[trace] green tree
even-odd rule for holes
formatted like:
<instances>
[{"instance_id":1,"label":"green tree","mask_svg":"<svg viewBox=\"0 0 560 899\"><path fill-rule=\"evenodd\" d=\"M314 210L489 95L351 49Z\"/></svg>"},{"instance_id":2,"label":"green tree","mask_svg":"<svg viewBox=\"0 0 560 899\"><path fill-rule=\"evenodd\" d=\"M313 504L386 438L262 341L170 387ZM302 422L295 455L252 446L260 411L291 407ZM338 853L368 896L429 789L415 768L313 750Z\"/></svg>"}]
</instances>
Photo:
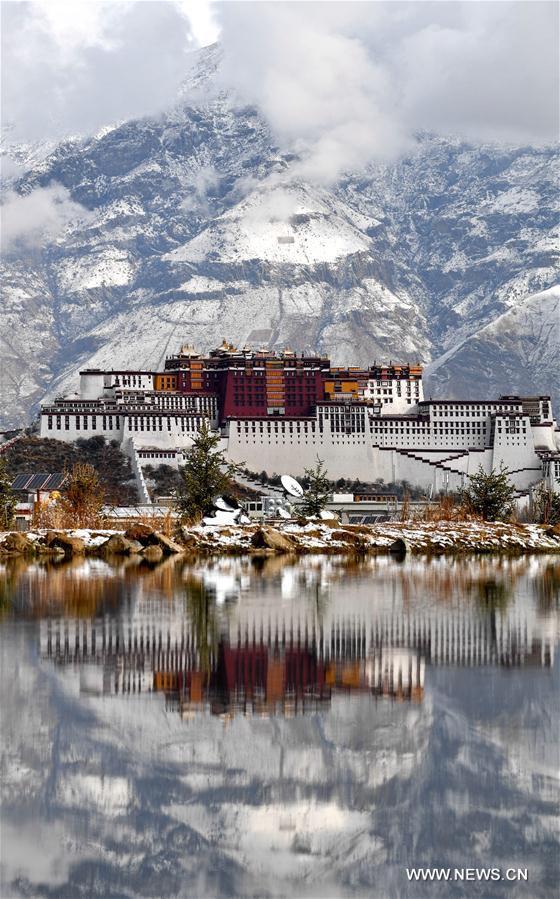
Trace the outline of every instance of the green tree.
<instances>
[{"instance_id":1,"label":"green tree","mask_svg":"<svg viewBox=\"0 0 560 899\"><path fill-rule=\"evenodd\" d=\"M225 458L224 453L218 450L220 440L219 436L211 431L206 420L204 420L189 452L185 464L180 470L181 481L176 493L176 508L182 520L196 520L213 512L213 497L232 490L232 479L242 466L228 463Z\"/></svg>"},{"instance_id":2,"label":"green tree","mask_svg":"<svg viewBox=\"0 0 560 899\"><path fill-rule=\"evenodd\" d=\"M11 489L11 478L8 473L5 458L0 458L0 530L8 530L12 525L17 501Z\"/></svg>"},{"instance_id":3,"label":"green tree","mask_svg":"<svg viewBox=\"0 0 560 899\"><path fill-rule=\"evenodd\" d=\"M469 476L469 484L463 493L463 502L470 512L480 516L485 520L490 521L503 520L509 518L513 511L515 490L508 480L509 471L502 465L499 471L492 469L490 473L486 474L481 465L475 475Z\"/></svg>"},{"instance_id":4,"label":"green tree","mask_svg":"<svg viewBox=\"0 0 560 899\"><path fill-rule=\"evenodd\" d=\"M306 480L308 485L302 502L299 508L304 515L311 516L318 516L324 509L330 497L332 490L331 482L327 478L323 460L317 457L317 465L313 468L305 468L305 474Z\"/></svg>"},{"instance_id":5,"label":"green tree","mask_svg":"<svg viewBox=\"0 0 560 899\"><path fill-rule=\"evenodd\" d=\"M554 525L560 523L560 493L555 492L544 486L544 484L540 484L534 493L533 504L533 508L534 518L538 523Z\"/></svg>"}]
</instances>

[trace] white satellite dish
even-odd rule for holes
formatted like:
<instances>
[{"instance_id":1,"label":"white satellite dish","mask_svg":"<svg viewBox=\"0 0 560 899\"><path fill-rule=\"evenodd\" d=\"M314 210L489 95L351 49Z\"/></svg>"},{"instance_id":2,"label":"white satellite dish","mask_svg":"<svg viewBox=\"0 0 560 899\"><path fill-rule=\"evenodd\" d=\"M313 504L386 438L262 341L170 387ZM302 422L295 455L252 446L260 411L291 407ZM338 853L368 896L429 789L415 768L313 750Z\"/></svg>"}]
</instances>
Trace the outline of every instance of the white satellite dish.
<instances>
[{"instance_id":1,"label":"white satellite dish","mask_svg":"<svg viewBox=\"0 0 560 899\"><path fill-rule=\"evenodd\" d=\"M290 495L299 498L303 497L304 493L304 489L303 488L296 479L288 475L281 475L281 483L285 491Z\"/></svg>"},{"instance_id":2,"label":"white satellite dish","mask_svg":"<svg viewBox=\"0 0 560 899\"><path fill-rule=\"evenodd\" d=\"M278 507L276 511L278 516L283 519L289 519L292 517L289 511L282 507Z\"/></svg>"},{"instance_id":3,"label":"white satellite dish","mask_svg":"<svg viewBox=\"0 0 560 899\"><path fill-rule=\"evenodd\" d=\"M218 496L213 500L213 504L215 508L221 510L221 511L232 512L234 511L236 507L227 502L222 496Z\"/></svg>"}]
</instances>

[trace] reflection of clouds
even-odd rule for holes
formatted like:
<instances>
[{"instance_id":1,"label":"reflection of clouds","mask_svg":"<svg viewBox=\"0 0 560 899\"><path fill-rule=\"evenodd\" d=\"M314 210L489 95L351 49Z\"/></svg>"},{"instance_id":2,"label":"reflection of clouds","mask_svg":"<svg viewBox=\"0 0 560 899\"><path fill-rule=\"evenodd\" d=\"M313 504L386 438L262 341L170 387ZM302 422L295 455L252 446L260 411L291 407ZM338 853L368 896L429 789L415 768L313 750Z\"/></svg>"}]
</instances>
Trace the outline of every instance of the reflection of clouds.
<instances>
[{"instance_id":1,"label":"reflection of clouds","mask_svg":"<svg viewBox=\"0 0 560 899\"><path fill-rule=\"evenodd\" d=\"M2 854L8 897L19 869L34 885L29 895L46 896L48 884L62 886L69 896L150 895L161 897L261 895L404 897L421 898L404 880L404 865L500 865L516 847L513 864L529 865L535 896L556 883L551 863L557 798L558 668L426 665L426 692L422 704L384 700L367 694L334 692L330 705L318 714L295 718L244 716L223 719L200 712L185 722L156 693L106 695L102 667L91 661L91 640L86 659L55 664L37 661L37 643L45 622L4 620L2 627L2 676L0 682L3 753L2 803L11 841L19 833L23 845L38 845L37 858ZM498 620L527 622L529 636L556 623L556 610L535 612L539 574L548 563L445 562L423 567L415 560L398 565L390 560L373 560L361 569L334 560L303 562L301 577L297 565L254 568L247 560L227 559L222 566L210 562L185 570L183 562L146 574L118 573L110 590L121 594L95 626L112 623L125 638L162 632L180 636L186 620L184 574L243 585L238 602L214 610L235 636L239 620L251 624L270 612L332 621L393 620L403 611L425 621L437 613L453 619L486 614L470 593L460 608L455 574L463 585L481 579L506 580L514 590ZM350 642L335 649L350 672L360 644ZM324 582L329 595L318 611L315 585ZM299 588L290 596L281 595L285 573ZM63 609L68 607L60 578L55 585ZM424 896L449 895L432 884ZM395 658L408 659L402 646L394 648ZM82 633L92 620L75 619ZM305 582L312 584L309 595L298 590ZM37 583L31 574L25 590Z\"/></svg>"},{"instance_id":2,"label":"reflection of clouds","mask_svg":"<svg viewBox=\"0 0 560 899\"><path fill-rule=\"evenodd\" d=\"M0 881L1 895L7 898L16 895L3 890L12 888L7 886L20 878L35 884L47 885L54 888L64 885L67 881L70 867L73 860L73 854L68 834L62 823L57 823L53 826L45 827L43 822L35 820L19 821L15 825L4 821L1 828L1 877Z\"/></svg>"}]
</instances>

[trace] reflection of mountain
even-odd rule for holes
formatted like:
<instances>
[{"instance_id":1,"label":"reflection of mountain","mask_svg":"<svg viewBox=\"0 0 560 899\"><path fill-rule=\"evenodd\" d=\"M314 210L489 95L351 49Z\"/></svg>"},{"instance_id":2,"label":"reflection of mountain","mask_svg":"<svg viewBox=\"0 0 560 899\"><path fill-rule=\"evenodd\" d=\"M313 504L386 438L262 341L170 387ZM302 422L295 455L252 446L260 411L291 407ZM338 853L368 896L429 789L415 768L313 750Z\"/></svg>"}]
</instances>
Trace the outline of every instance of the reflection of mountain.
<instances>
[{"instance_id":1,"label":"reflection of mountain","mask_svg":"<svg viewBox=\"0 0 560 899\"><path fill-rule=\"evenodd\" d=\"M449 885L430 884L423 892L405 881L405 865L528 865L532 896L552 895L557 883L555 752L559 666L527 665L534 640L545 646L556 642L556 612L538 612L538 585L551 560L409 561L373 560L359 570L342 569L335 560L303 559L298 566L279 562L259 572L243 560L230 559L134 574L106 569L104 578L121 585L120 605L100 608L93 621L47 604L42 622L5 615L0 626L3 673L0 683L2 715L2 895L81 899L269 896L449 898ZM209 633L211 670L218 671L220 642L243 654L230 657L239 664L261 645L283 654L293 644L311 649L354 684L380 647L426 660L424 702L373 701L370 695L341 682L320 714L259 716L248 701L247 714L221 717L200 713L188 724L153 691L152 654L162 672L173 671L179 653L189 648L196 663L196 629L184 599L189 577L204 581L207 569L214 584L219 570L231 580L245 578L238 602L207 604L217 628ZM507 606L496 611L496 646L494 650L488 612L475 590L455 586L475 582L481 578L505 580L511 590ZM476 644L494 655L482 664L467 663L464 654L476 621L483 625ZM41 574L37 566L19 579L21 603ZM485 899L525 895L500 884ZM125 673L135 671L142 690L129 695ZM103 664L103 640L106 660L111 646L113 668ZM34 852L17 851L23 840ZM514 646L519 663L510 664Z\"/></svg>"}]
</instances>

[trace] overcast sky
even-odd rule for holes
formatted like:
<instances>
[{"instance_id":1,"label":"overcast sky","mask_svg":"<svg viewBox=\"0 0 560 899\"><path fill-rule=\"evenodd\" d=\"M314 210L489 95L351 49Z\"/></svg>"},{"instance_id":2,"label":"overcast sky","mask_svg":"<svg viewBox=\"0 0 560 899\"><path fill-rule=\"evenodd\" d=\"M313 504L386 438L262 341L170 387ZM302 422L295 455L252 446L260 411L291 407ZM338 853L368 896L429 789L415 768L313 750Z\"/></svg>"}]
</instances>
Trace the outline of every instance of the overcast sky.
<instances>
[{"instance_id":1,"label":"overcast sky","mask_svg":"<svg viewBox=\"0 0 560 899\"><path fill-rule=\"evenodd\" d=\"M220 78L240 102L258 104L282 145L299 151L303 166L326 180L336 178L342 169L358 168L371 159L393 158L406 149L419 128L476 140L542 144L558 138L558 5L554 2L314 2L244 2L210 3L200 0L177 2L26 2L2 2L3 75L2 80L3 122L13 137L24 141L98 132L102 127L127 118L157 113L173 101L193 49L220 39L226 53Z\"/></svg>"}]
</instances>

